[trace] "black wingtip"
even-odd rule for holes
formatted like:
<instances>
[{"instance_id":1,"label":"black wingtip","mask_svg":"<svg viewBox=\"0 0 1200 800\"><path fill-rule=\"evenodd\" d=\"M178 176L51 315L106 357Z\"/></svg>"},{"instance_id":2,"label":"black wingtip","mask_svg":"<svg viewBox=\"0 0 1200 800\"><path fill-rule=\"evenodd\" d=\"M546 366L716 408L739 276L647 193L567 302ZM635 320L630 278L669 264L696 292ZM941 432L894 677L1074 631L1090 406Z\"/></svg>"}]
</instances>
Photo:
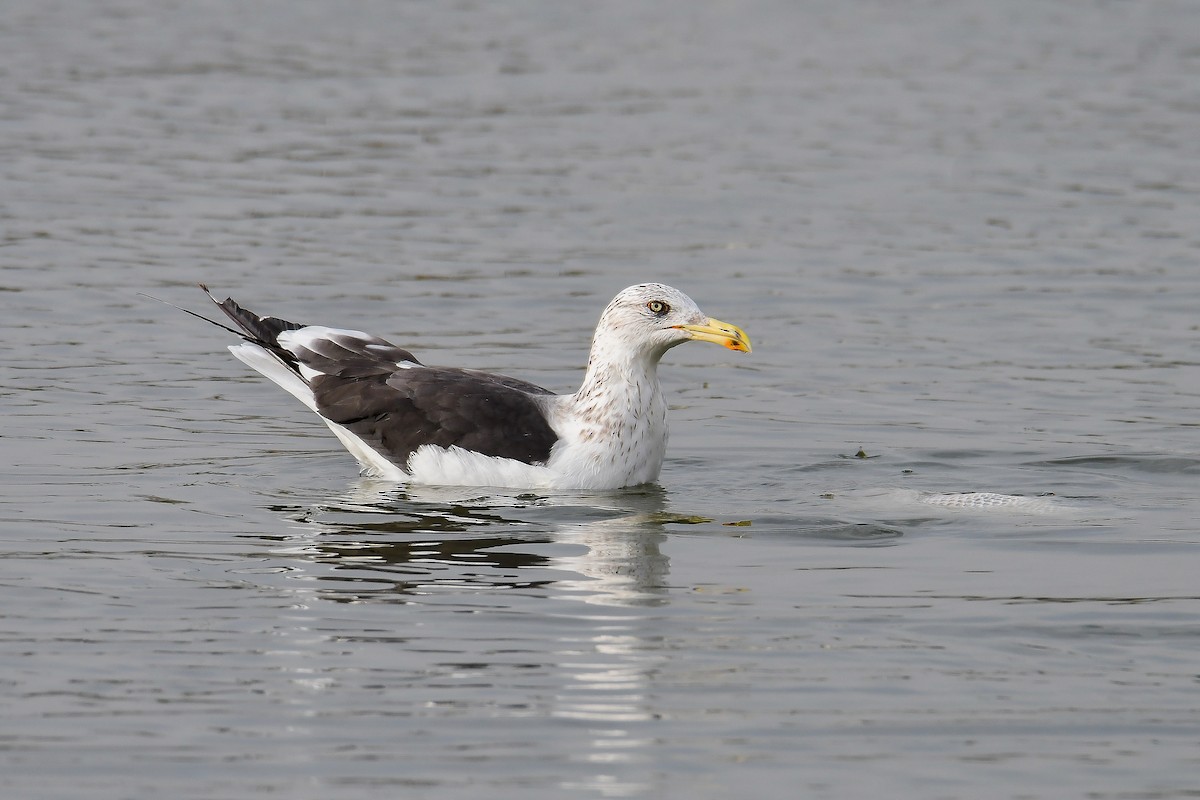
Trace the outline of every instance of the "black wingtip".
<instances>
[{"instance_id":1,"label":"black wingtip","mask_svg":"<svg viewBox=\"0 0 1200 800\"><path fill-rule=\"evenodd\" d=\"M197 285L206 295L210 300L224 311L225 310L222 303L213 295L208 286L204 283L199 283L198 281ZM227 298L226 302L230 302L232 298Z\"/></svg>"},{"instance_id":2,"label":"black wingtip","mask_svg":"<svg viewBox=\"0 0 1200 800\"><path fill-rule=\"evenodd\" d=\"M194 311L146 293L138 291L138 295L161 303L184 313L202 320L210 324L246 339L245 334L226 325Z\"/></svg>"},{"instance_id":3,"label":"black wingtip","mask_svg":"<svg viewBox=\"0 0 1200 800\"><path fill-rule=\"evenodd\" d=\"M285 331L295 330L305 327L305 325L270 316L261 316L243 307L231 298L219 302L204 285L200 286L221 310L243 331L245 336L256 343L277 347L279 334Z\"/></svg>"}]
</instances>

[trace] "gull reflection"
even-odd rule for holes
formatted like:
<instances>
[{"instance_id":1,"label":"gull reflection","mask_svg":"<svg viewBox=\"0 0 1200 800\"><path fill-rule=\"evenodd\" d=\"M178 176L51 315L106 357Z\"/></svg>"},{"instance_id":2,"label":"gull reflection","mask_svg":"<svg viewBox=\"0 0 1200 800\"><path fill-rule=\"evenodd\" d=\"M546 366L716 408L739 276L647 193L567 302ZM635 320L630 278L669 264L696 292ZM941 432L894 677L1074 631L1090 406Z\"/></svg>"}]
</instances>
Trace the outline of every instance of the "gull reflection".
<instances>
[{"instance_id":1,"label":"gull reflection","mask_svg":"<svg viewBox=\"0 0 1200 800\"><path fill-rule=\"evenodd\" d=\"M485 494L476 489L415 488L361 480L341 496L312 507L274 507L293 522L294 534L272 548L293 562L292 575L315 602L429 605L419 613L429 627L402 632L338 633L338 641L387 641L426 671L440 693L469 670L472 684L491 684L498 695L527 692L529 697L512 705L538 709L539 716L572 722L571 770L562 776L563 787L585 788L604 797L643 794L648 784L629 776L655 773L645 754L651 750L649 731L658 716L650 686L670 650L659 609L668 603L669 558L662 552L666 523L691 521L668 513L665 493L657 488L580 495ZM542 726L539 736L550 737L560 728ZM514 659L524 671L514 679ZM448 617L447 609L469 612Z\"/></svg>"},{"instance_id":2,"label":"gull reflection","mask_svg":"<svg viewBox=\"0 0 1200 800\"><path fill-rule=\"evenodd\" d=\"M274 550L330 569L317 574L320 595L338 602L363 601L410 602L413 595L472 587L493 589L545 587L553 597L600 605L652 605L661 601L669 561L660 551L665 523L678 520L665 512L664 494L658 489L590 495L481 494L470 489L398 487L391 483L362 480L339 498L308 508L273 506L297 523L296 534Z\"/></svg>"}]
</instances>

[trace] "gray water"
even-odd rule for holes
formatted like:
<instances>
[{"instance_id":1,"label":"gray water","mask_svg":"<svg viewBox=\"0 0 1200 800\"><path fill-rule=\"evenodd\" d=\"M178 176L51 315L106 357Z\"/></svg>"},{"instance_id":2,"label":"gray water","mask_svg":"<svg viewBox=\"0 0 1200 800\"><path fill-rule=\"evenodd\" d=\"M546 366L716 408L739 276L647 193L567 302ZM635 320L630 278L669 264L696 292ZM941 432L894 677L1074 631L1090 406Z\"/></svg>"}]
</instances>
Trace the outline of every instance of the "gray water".
<instances>
[{"instance_id":1,"label":"gray water","mask_svg":"<svg viewBox=\"0 0 1200 800\"><path fill-rule=\"evenodd\" d=\"M1188 798L1200 793L1200 4L1168 1L610 3L10 2L0 16L0 251L4 481L0 496L0 769L6 798L113 798ZM380 333L433 363L501 370L567 392L578 382L593 321L617 289L644 279L666 280L754 338L753 355L697 344L672 350L661 372L672 403L672 444L658 486L597 495L546 495L373 485L309 411L228 356L224 333L137 294L203 309L198 280L260 312ZM1022 495L1029 506L963 510L921 502L944 492Z\"/></svg>"}]
</instances>

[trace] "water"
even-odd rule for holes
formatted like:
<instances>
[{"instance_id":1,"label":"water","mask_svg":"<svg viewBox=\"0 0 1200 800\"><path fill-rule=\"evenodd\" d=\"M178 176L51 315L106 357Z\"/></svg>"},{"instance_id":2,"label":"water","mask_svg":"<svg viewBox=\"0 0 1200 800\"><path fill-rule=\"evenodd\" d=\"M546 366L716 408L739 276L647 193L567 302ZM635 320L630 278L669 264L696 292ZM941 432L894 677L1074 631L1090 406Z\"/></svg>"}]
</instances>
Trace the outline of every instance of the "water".
<instances>
[{"instance_id":1,"label":"water","mask_svg":"<svg viewBox=\"0 0 1200 800\"><path fill-rule=\"evenodd\" d=\"M682 797L1179 798L1200 794L1199 431L1200 8L1188 2L657 3L555 4L8 3L0 20L0 281L4 338L0 750L6 796L28 798ZM645 278L669 281L754 338L750 357L696 344L672 350L662 372L672 403L672 444L659 486L590 496L399 488L357 479L354 463L305 409L227 356L223 334L136 293L202 308L199 280L261 312L379 332L436 363L499 369L565 392L579 380L591 325L613 292ZM927 503L953 491L1024 496L1032 506L965 509Z\"/></svg>"}]
</instances>

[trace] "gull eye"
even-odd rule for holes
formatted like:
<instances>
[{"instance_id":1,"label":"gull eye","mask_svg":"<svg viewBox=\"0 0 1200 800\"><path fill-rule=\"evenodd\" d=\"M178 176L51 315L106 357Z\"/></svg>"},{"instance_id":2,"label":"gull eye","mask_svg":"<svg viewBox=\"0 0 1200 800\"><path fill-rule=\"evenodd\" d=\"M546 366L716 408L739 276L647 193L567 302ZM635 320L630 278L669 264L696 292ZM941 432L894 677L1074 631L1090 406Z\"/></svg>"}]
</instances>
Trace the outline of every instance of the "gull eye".
<instances>
[{"instance_id":1,"label":"gull eye","mask_svg":"<svg viewBox=\"0 0 1200 800\"><path fill-rule=\"evenodd\" d=\"M670 306L666 303L660 300L651 300L646 305L649 311L650 311L657 316L662 316L670 311Z\"/></svg>"}]
</instances>

